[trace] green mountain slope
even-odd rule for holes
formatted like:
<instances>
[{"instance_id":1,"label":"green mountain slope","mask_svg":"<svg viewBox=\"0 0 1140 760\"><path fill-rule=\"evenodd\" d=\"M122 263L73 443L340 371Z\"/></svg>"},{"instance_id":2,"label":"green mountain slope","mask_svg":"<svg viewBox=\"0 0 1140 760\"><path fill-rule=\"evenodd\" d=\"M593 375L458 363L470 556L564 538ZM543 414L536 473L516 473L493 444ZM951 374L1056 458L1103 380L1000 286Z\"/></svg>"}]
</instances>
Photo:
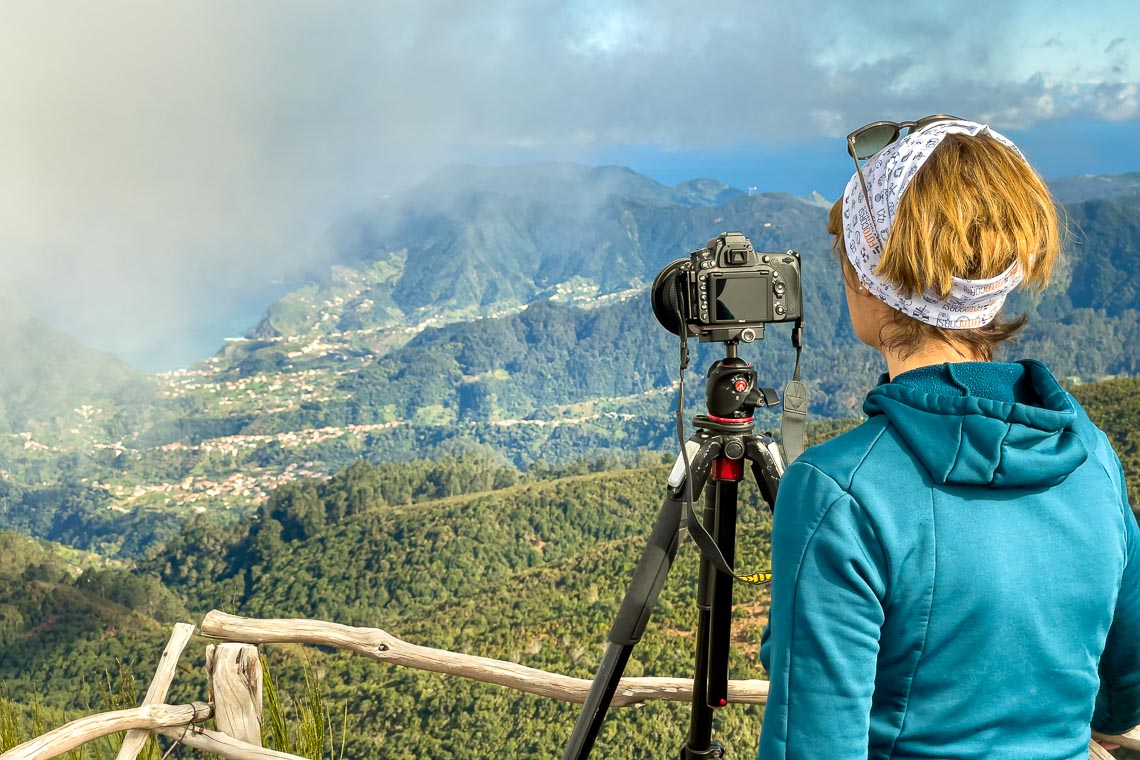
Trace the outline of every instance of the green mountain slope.
<instances>
[{"instance_id":1,"label":"green mountain slope","mask_svg":"<svg viewBox=\"0 0 1140 760\"><path fill-rule=\"evenodd\" d=\"M154 667L171 623L187 619L188 614L182 603L156 579L106 566L105 560L0 530L0 683L27 705L35 694L43 704L77 710L103 703L100 688L110 674L117 673L119 662L140 672Z\"/></svg>"},{"instance_id":2,"label":"green mountain slope","mask_svg":"<svg viewBox=\"0 0 1140 760\"><path fill-rule=\"evenodd\" d=\"M0 434L47 430L75 438L92 428L101 433L121 432L138 421L138 413L154 398L155 390L150 378L109 354L85 348L68 336L24 315L7 312L0 317Z\"/></svg>"},{"instance_id":3,"label":"green mountain slope","mask_svg":"<svg viewBox=\"0 0 1140 760\"><path fill-rule=\"evenodd\" d=\"M360 465L327 484L300 483L283 491L245 530L191 532L154 560L192 605L263 615L319 615L331 620L383 627L408 640L590 677L604 643L604 636L658 507L664 467L575 476L401 505L416 492L499 485L511 475L482 469L473 482L462 467L448 472L423 463L418 474ZM274 675L288 692L300 690L304 657L318 670L334 715L348 703L352 720L348 757L390 758L397 747L432 746L432 757L471 758L511 750L553 755L568 736L577 708L495 687L385 666L342 654L285 647L266 647ZM162 638L152 615L191 618L176 607L161 612L153 606L168 593L153 575L90 571L76 579L30 580L32 561L0 565L7 594L0 604L8 636L0 650L0 680L17 689L39 683L45 702L78 711L95 703L102 671L113 672L122 659L143 683ZM692 669L696 555L692 545L684 547L645 640L627 670L628 674L682 675ZM615 711L597 751L627 750L646 757L663 740L683 737L685 708L680 705L655 705L644 709ZM738 677L758 677L754 660L762 596L742 589L733 672ZM758 567L767 562L763 539L766 512L757 506L754 488L744 488L741 554ZM754 741L760 718L757 708L733 708L721 714L722 733L730 745L745 748ZM195 673L180 675L177 695L193 699L201 679ZM204 576L186 572L183 561L189 558L217 560ZM241 581L226 597L226 576ZM185 657L190 665L200 648L198 643Z\"/></svg>"},{"instance_id":4,"label":"green mountain slope","mask_svg":"<svg viewBox=\"0 0 1140 760\"><path fill-rule=\"evenodd\" d=\"M638 527L651 525L660 496L660 468L621 471L520 484L473 495L461 495L404 505L385 505L382 497L357 497L358 506L349 506L345 492L378 494L397 469L357 464L324 486L306 483L281 487L251 521L232 528L227 540L215 531L187 532L142 567L158 572L163 581L204 611L219 598L234 600L240 610L261 614L315 616L331 614L359 623L386 607L414 617L420 606L474 594L522 570L572 556L594 543L637 535ZM503 484L518 476L508 469L481 479L462 478L468 486ZM467 460L440 463L438 472L463 471ZM216 590L206 585L216 579L222 584Z\"/></svg>"},{"instance_id":5,"label":"green mountain slope","mask_svg":"<svg viewBox=\"0 0 1140 760\"><path fill-rule=\"evenodd\" d=\"M715 208L646 195L614 193L612 181L594 178L579 166L575 185L559 172L547 178L541 192L526 193L542 175L536 167L525 167L529 180L519 185L510 181L519 169L486 170L456 178L456 189L430 183L367 214L343 223L342 263L321 283L306 286L271 306L249 345L230 345L224 367L231 366L274 341L281 352L306 360L323 353L319 346L344 345L337 355L351 357L362 348L374 351L396 345L427 326L506 315L542 298L591 303L600 296L623 297L627 290L645 287L665 263L686 255L726 228L745 229L764 250L824 250L823 224L825 209L780 193L736 197Z\"/></svg>"},{"instance_id":6,"label":"green mountain slope","mask_svg":"<svg viewBox=\"0 0 1140 760\"><path fill-rule=\"evenodd\" d=\"M0 625L6 637L0 649L0 680L19 686L39 682L48 703L82 708L80 693L93 704L98 674L123 659L145 681L164 634L154 618L195 620L208 608L268 617L309 616L383 629L414 643L515 661L590 679L605 646L605 637L660 504L667 465L528 479L486 457L470 455L455 460L381 465L357 464L328 481L302 480L279 488L253 518L221 529L203 520L140 563L134 576L103 569L80 571L52 558L57 551L6 533L0 539ZM305 664L319 674L335 719L347 704L350 716L347 757L387 758L413 747L431 747L433 758L473 758L503 752L556 756L569 735L578 708L478 683L382 665L340 652L265 646L274 676L288 693L302 689ZM682 675L692 671L697 551L685 540L648 627L626 670L629 675ZM650 757L681 747L687 724L686 705L653 704L639 710L613 710L594 751ZM1080 386L1075 391L1095 421L1106 429L1125 461L1131 493L1140 493L1135 379ZM764 677L754 660L768 602L764 589L736 588L731 665L733 678ZM742 490L737 564L750 570L767 568L769 518L749 479ZM731 706L717 715L716 736L737 753L753 753L763 711L756 707ZM177 694L196 699L204 687L195 674L180 675ZM851 421L813 428L812 441L827 438Z\"/></svg>"},{"instance_id":7,"label":"green mountain slope","mask_svg":"<svg viewBox=\"0 0 1140 760\"><path fill-rule=\"evenodd\" d=\"M1105 431L1121 461L1128 486L1130 503L1134 511L1140 513L1140 378L1128 378L1074 387L1072 392L1088 413L1091 419Z\"/></svg>"},{"instance_id":8,"label":"green mountain slope","mask_svg":"<svg viewBox=\"0 0 1140 760\"><path fill-rule=\"evenodd\" d=\"M203 512L215 523L232 522L264 502L273 489L298 477L329 476L360 457L375 462L450 457L475 449L492 452L520 468L559 466L604 455L631 459L673 450L677 341L652 319L646 285L661 267L725 229L743 229L761 250L799 249L803 255L807 333L804 369L814 418L852 416L882 367L879 357L856 341L847 322L842 284L824 231L827 204L777 193L744 196L707 181L669 188L620 168L549 165L496 169L456 167L341 224L341 262L325 281L298 290L270 307L257 331L194 368L149 379L140 387L106 368L89 370L85 352L30 329L10 351L26 358L10 362L0 416L24 428L0 436L0 513L11 527L87 547L136 556L191 513ZM1021 342L1008 355L1042 357L1060 376L1084 381L1138 373L1134 348L1140 338L1136 251L1140 198L1117 192L1129 179L1080 182L1082 197L1109 193L1068 207L1075 239L1054 283L1044 294L1018 296L1009 306L1034 317ZM781 388L793 372L787 328L771 327L766 339L740 349L757 366L762 384ZM724 351L717 345L699 347L686 380L690 415L701 408L704 369ZM35 359L41 369L67 359L55 385L17 367ZM761 427L778 427L778 418L765 413Z\"/></svg>"},{"instance_id":9,"label":"green mountain slope","mask_svg":"<svg viewBox=\"0 0 1140 760\"><path fill-rule=\"evenodd\" d=\"M509 660L590 679L605 644L606 634L658 509L667 467L657 467L577 476L403 506L372 506L289 541L303 523L314 523L313 506L329 506L374 474L359 465L355 484L328 487L308 504L299 492L275 498L245 533L235 532L228 546L203 533L197 547L189 537L158 558L175 590L196 595L208 587L200 576L182 581L176 576L186 557L229 558L213 572L228 578L213 593L227 593L229 611L266 616L310 616L384 628L412 642ZM313 656L334 699L352 703L354 733L349 752L355 757L389 757L396 747L432 745L433 757L472 758L503 751L555 756L571 730L577 708L484 685L388 667L337 654ZM695 618L696 550L685 543L642 644L627 669L628 674L676 675L691 672ZM596 751L623 750L649 757L663 741L682 741L687 711L682 705L656 705L640 710L616 711ZM734 677L761 677L754 660L764 606L762 591L739 590ZM766 511L758 505L754 487L744 486L742 500L740 561L757 568L766 567ZM727 743L742 749L754 743L760 716L758 708L735 707L721 714ZM280 677L298 678L296 654L270 656Z\"/></svg>"},{"instance_id":10,"label":"green mountain slope","mask_svg":"<svg viewBox=\"0 0 1140 760\"><path fill-rule=\"evenodd\" d=\"M310 321L291 339L278 329L274 341L231 346L231 356L215 365L223 373L245 374L255 368L321 368L339 373L331 405L348 407L340 419L446 425L462 421L477 424L525 416L563 416L578 403L666 389L675 375L675 341L652 320L644 286L667 261L684 255L721 229L742 229L763 250L799 249L803 255L808 344L805 367L816 415L850 415L877 372L878 359L856 341L847 324L842 286L824 229L827 209L780 193L736 198L715 207L687 205L616 180L583 185L586 169L562 167L541 183L542 167L511 170L458 170L347 224L358 234L346 236L344 262L327 286L304 291L309 307L271 309L306 313ZM1100 183L1101 192L1115 197L1078 202L1067 210L1074 237L1053 286L1042 295L1026 294L1011 300L1010 312L1027 311L1035 319L1012 356L1039 355L1061 375L1092 379L1135 371L1131 344L1137 335L1136 252L1140 198L1120 194L1129 179L1124 176ZM754 357L771 385L782 385L791 371L785 333L776 327ZM1091 179L1063 183L1072 198L1096 195ZM384 279L381 294L368 274L383 263ZM581 214L569 223L559 215ZM312 351L297 350L304 339Z\"/></svg>"},{"instance_id":11,"label":"green mountain slope","mask_svg":"<svg viewBox=\"0 0 1140 760\"><path fill-rule=\"evenodd\" d=\"M169 515L141 514L132 510L111 511L111 494L94 483L95 462L101 460L111 464L108 470L121 469L126 460L116 443L153 421L158 389L156 380L108 354L88 349L66 335L18 312L8 304L0 320L0 527L86 549L132 553L169 537L174 529Z\"/></svg>"},{"instance_id":12,"label":"green mountain slope","mask_svg":"<svg viewBox=\"0 0 1140 760\"><path fill-rule=\"evenodd\" d=\"M1140 171L1116 175L1082 175L1057 179L1048 182L1051 191L1058 202L1064 204L1072 204L1096 199L1113 198L1140 194Z\"/></svg>"}]
</instances>

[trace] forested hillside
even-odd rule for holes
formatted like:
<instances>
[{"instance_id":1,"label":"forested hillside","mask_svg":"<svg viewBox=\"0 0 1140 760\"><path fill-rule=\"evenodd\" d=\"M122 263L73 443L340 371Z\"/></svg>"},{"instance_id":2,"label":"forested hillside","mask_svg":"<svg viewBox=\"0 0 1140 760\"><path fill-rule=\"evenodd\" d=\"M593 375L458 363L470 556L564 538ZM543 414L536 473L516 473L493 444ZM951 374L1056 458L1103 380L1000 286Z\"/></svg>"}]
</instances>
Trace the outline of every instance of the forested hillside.
<instances>
[{"instance_id":1,"label":"forested hillside","mask_svg":"<svg viewBox=\"0 0 1140 760\"><path fill-rule=\"evenodd\" d=\"M139 556L195 513L221 525L238 521L258 508L277 487L302 478L328 478L359 458L374 462L447 458L478 450L519 469L555 467L600 455L631 460L672 451L678 341L652 318L647 286L659 269L725 229L742 229L760 250L798 249L802 255L807 334L803 368L814 420L858 415L862 396L881 370L881 359L855 339L848 324L841 281L825 230L826 201L777 193L747 195L707 180L669 188L620 167L540 165L494 169L455 167L338 224L339 263L321 280L302 286L268 308L259 327L195 367L158 377L146 377L21 317L19 330L1 330L10 359L0 370L0 516L22 532L126 557ZM1140 201L1133 176L1072 178L1055 184L1073 235L1053 283L1044 293L1012 297L1008 308L1032 317L1022 339L1006 355L1039 357L1070 383L1138 374L1135 346L1140 341L1138 259ZM781 388L791 375L794 357L786 327L771 327L765 339L740 348L766 385ZM690 412L700 410L704 369L724 351L718 344L698 348L688 375ZM761 415L761 427L778 427L775 416Z\"/></svg>"},{"instance_id":2,"label":"forested hillside","mask_svg":"<svg viewBox=\"0 0 1140 760\"><path fill-rule=\"evenodd\" d=\"M1086 410L1092 420L1106 432L1122 463L1129 490L1129 500L1134 512L1140 513L1140 394L1140 378L1129 378L1075 387L1072 392Z\"/></svg>"},{"instance_id":3,"label":"forested hillside","mask_svg":"<svg viewBox=\"0 0 1140 760\"><path fill-rule=\"evenodd\" d=\"M283 487L252 523L225 534L195 529L139 567L139 582L158 584L155 568L195 612L214 607L247 614L319 616L330 620L382 627L410 641L516 661L590 678L605 641L605 634L659 505L667 466L584 474L514 485L509 470L469 479L471 463L418 464L411 472L357 465L330 482ZM388 667L344 655L309 652L332 704L351 703L351 734L346 757L389 758L398 747L431 746L433 758L473 758L505 751L555 757L571 729L577 708L495 687ZM135 670L151 668L145 644L160 648L156 622L139 621L125 594L135 581L118 575L110 588L70 579L47 588L75 613L25 607L0 660L0 678L16 689L40 682L50 703L81 708L94 689L66 689L69 679L94 685L104 669L114 673L116 657ZM681 675L692 669L696 551L687 545L673 572L651 626L628 669L629 674ZM650 756L663 740L680 744L686 725L683 705L656 705L615 712L597 749ZM755 657L764 599L756 591L740 590L734 677L759 677ZM741 561L766 567L766 511L757 504L754 488L745 487L741 525ZM741 751L750 752L759 726L758 708L732 708L722 713L724 738ZM281 683L303 684L301 655L295 648L269 648L270 664ZM13 595L30 595L40 586L22 570L6 579ZM498 488L477 494L437 497L460 485ZM184 695L196 685L191 677L178 693Z\"/></svg>"},{"instance_id":4,"label":"forested hillside","mask_svg":"<svg viewBox=\"0 0 1140 760\"><path fill-rule=\"evenodd\" d=\"M5 304L0 310L0 407L0 435L27 432L57 440L81 441L84 427L96 427L102 436L122 436L142 422L144 409L154 400L156 392L154 380L111 355L86 348L68 336Z\"/></svg>"},{"instance_id":5,"label":"forested hillside","mask_svg":"<svg viewBox=\"0 0 1140 760\"><path fill-rule=\"evenodd\" d=\"M856 424L863 396L882 369L879 356L857 342L847 322L841 280L824 231L827 203L775 193L749 196L709 181L668 188L616 167L539 166L500 171L458 167L342 223L339 234L340 265L269 307L260 326L195 367L158 377L145 376L22 315L6 316L0 348L9 358L0 369L0 526L59 545L0 533L0 678L13 694L37 693L46 705L85 710L121 667L147 677L172 620L194 620L211 608L258 616L306 616L386 629L413 642L505 658L588 677L599 659L607 628L661 501L663 480L675 453L678 340L653 319L646 285L661 266L727 229L742 229L760 250L798 249L803 257L807 337L803 369L812 397L810 435L816 442ZM1053 283L1045 292L1011 298L1009 310L1029 313L1031 324L1007 356L1042 358L1067 383L1120 450L1134 506L1140 505L1140 380L1135 348L1140 342L1140 198L1125 177L1076 179L1059 187L1072 237ZM381 758L423 747L439 758L481 757L505 751L554 757L568 734L577 709L491 687L383 667L343 655L314 650L309 656L335 704L352 703L348 757ZM629 673L683 674L691 671L695 549L686 544ZM658 705L616 713L597 750L641 757L681 744L685 707ZM734 676L760 676L753 657L766 606L762 591L738 590ZM786 325L740 351L757 366L761 384L783 388L795 361ZM741 565L767 567L766 513L749 484L741 514ZM722 713L724 736L737 753L752 754L761 711L733 707ZM705 370L725 348L697 344L686 380L687 419L702 409ZM269 648L271 665L284 683L305 683L299 649ZM188 674L173 696L198 699L205 687ZM758 427L779 428L776 412L759 410Z\"/></svg>"},{"instance_id":6,"label":"forested hillside","mask_svg":"<svg viewBox=\"0 0 1140 760\"><path fill-rule=\"evenodd\" d=\"M122 665L146 678L172 620L196 620L211 607L253 616L303 616L384 629L411 642L505 659L589 679L602 653L606 634L660 504L667 462L624 468L612 460L581 464L569 470L521 472L484 455L468 454L452 459L379 465L357 462L328 481L305 479L279 487L253 517L221 528L202 515L162 548L153 548L131 573L105 566L97 556L71 553L10 534L0 534L0 621L0 678L15 694L35 684L44 703L78 709L99 704L102 679ZM557 756L572 727L578 708L496 687L376 664L348 654L266 646L272 672L285 689L301 689L306 660L319 676L334 714L350 705L347 757L384 759L411 746L431 746L433 758L474 758L502 752ZM650 624L627 669L627 674L682 675L692 671L697 549L686 540ZM656 758L664 747L679 747L687 725L687 706L655 704L639 710L614 710L595 751ZM1074 392L1121 452L1133 497L1140 493L1137 379L1078 386ZM736 592L732 673L735 678L764 677L754 659L768 604L764 590L740 586ZM738 564L747 570L768 567L768 513L748 479L742 488ZM735 706L718 713L717 734L736 753L753 753L762 710ZM187 673L177 681L176 697L198 699L204 688L197 673ZM853 420L811 426L811 441L819 442L855 424ZM200 642L186 658L201 658Z\"/></svg>"}]
</instances>

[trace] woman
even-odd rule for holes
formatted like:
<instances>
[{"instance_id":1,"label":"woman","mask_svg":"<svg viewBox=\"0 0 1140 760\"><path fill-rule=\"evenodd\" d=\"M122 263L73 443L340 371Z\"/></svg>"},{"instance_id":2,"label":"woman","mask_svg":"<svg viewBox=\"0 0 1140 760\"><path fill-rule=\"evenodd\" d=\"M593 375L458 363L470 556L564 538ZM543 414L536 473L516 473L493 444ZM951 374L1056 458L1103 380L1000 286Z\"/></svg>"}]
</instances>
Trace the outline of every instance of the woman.
<instances>
[{"instance_id":1,"label":"woman","mask_svg":"<svg viewBox=\"0 0 1140 760\"><path fill-rule=\"evenodd\" d=\"M850 315L857 337L882 353L888 371L865 399L866 423L808 451L789 467L781 484L774 515L772 607L760 654L771 680L759 758L1088 758L1090 729L1113 735L1140 723L1140 532L1128 504L1122 469L1105 436L1039 362L993 363L993 353L1025 320L1005 322L998 316L1006 295L1021 282L1040 288L1047 283L1060 242L1053 203L1043 183L1010 141L982 124L941 116L901 125L880 122L853 133L848 144L859 168L831 213L830 226L843 267Z\"/></svg>"}]
</instances>

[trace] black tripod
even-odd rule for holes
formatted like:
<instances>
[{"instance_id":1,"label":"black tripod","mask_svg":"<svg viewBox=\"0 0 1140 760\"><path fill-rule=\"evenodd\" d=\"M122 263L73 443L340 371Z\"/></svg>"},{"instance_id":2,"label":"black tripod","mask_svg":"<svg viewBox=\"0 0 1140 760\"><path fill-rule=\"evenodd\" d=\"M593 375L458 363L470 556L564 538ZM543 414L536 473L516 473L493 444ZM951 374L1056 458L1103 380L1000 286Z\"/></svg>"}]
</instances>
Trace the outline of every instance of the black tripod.
<instances>
[{"instance_id":1,"label":"black tripod","mask_svg":"<svg viewBox=\"0 0 1140 760\"><path fill-rule=\"evenodd\" d=\"M706 388L708 414L695 417L696 432L687 440L669 478L667 494L624 599L608 635L609 644L565 750L562 760L580 760L589 754L635 644L640 640L676 553L682 518L688 510L687 528L702 551L698 583L698 621L694 685L688 739L679 756L685 760L723 757L723 747L711 740L713 710L728 704L728 661L733 591L738 485L743 478L743 461L748 459L763 499L772 507L784 465L779 447L767 433L754 434L753 410L758 406L774 406L778 401L775 389L758 387L755 367L737 356L737 341L726 342L726 358L713 363L708 372ZM691 511L692 495L704 487L703 529Z\"/></svg>"}]
</instances>

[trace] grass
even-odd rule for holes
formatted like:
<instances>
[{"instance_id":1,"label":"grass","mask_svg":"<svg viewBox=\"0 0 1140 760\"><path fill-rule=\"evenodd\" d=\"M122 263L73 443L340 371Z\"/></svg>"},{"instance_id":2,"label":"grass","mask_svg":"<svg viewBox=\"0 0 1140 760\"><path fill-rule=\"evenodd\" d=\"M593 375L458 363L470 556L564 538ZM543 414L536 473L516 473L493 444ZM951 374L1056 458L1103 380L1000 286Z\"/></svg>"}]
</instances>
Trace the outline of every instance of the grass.
<instances>
[{"instance_id":1,"label":"grass","mask_svg":"<svg viewBox=\"0 0 1140 760\"><path fill-rule=\"evenodd\" d=\"M264 746L315 760L344 760L349 721L347 700L335 723L319 676L307 658L303 660L304 687L299 697L289 698L282 694L262 654L265 705L262 742ZM0 755L79 716L68 716L62 711L45 708L35 693L26 704L14 699L5 685L0 684ZM139 702L139 685L129 670L120 661L117 674L105 673L99 687L103 712L134 708ZM116 756L124 734L113 734L88 743L61 756L67 760L110 760ZM151 735L138 756L140 760L163 760L164 754L157 740ZM100 710L92 709L83 714L92 714Z\"/></svg>"},{"instance_id":2,"label":"grass","mask_svg":"<svg viewBox=\"0 0 1140 760\"><path fill-rule=\"evenodd\" d=\"M43 707L38 694L32 693L26 704L13 698L6 685L0 685L0 754L81 716L69 716L63 711ZM117 674L105 673L99 687L102 703L101 711L114 711L138 706L137 681L120 661ZM60 756L66 760L111 760L116 757L124 734L113 734L90 742ZM163 756L157 741L152 734L138 755L139 760L161 760ZM98 708L85 711L84 715L96 713Z\"/></svg>"},{"instance_id":3,"label":"grass","mask_svg":"<svg viewBox=\"0 0 1140 760\"><path fill-rule=\"evenodd\" d=\"M263 717L263 746L315 760L343 760L349 725L348 704L346 700L340 720L339 745L334 732L331 710L325 698L321 681L308 658L303 658L304 678L304 689L300 697L287 701L282 695L263 653L261 657L264 685L265 710Z\"/></svg>"}]
</instances>

